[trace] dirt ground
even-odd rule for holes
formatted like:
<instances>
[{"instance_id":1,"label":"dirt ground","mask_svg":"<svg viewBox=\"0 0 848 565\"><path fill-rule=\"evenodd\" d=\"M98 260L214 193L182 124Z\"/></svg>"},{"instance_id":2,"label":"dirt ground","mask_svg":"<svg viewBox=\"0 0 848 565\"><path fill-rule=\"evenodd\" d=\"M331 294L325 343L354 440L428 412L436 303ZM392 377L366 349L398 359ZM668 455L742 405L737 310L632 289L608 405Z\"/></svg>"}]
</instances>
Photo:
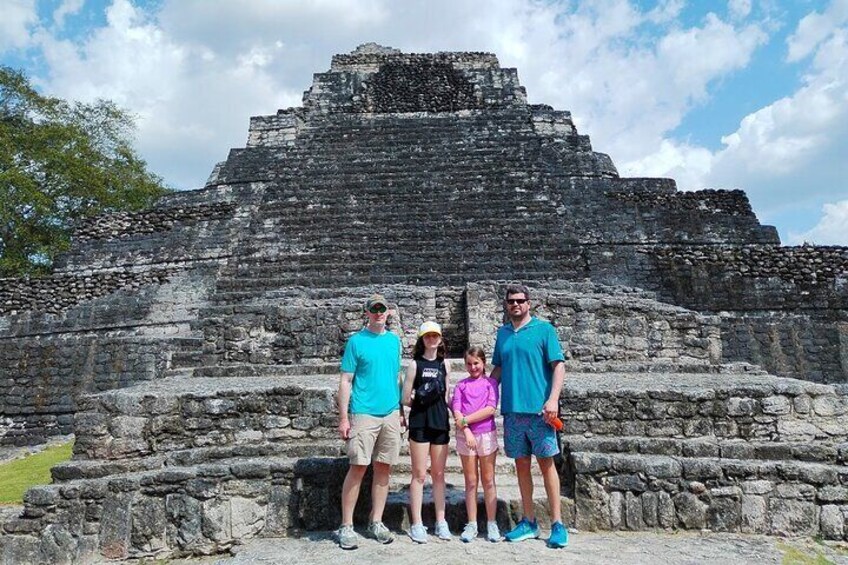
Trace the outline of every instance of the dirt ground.
<instances>
[{"instance_id":1,"label":"dirt ground","mask_svg":"<svg viewBox=\"0 0 848 565\"><path fill-rule=\"evenodd\" d=\"M467 545L457 540L444 542L433 539L427 544L417 545L407 537L399 535L394 543L382 546L370 539L362 539L358 550L344 551L338 547L331 532L321 532L297 539L255 539L233 549L231 556L177 561L173 563L188 565L211 563L224 565L272 564L302 565L324 563L338 565L358 563L437 563L441 564L553 563L665 565L699 564L734 565L738 564L819 565L830 563L848 565L848 545L822 543L808 539L789 540L771 537L733 534L637 532L582 532L572 534L569 546L561 550L548 549L542 540L530 540L515 544L504 543L493 544L481 539Z\"/></svg>"}]
</instances>

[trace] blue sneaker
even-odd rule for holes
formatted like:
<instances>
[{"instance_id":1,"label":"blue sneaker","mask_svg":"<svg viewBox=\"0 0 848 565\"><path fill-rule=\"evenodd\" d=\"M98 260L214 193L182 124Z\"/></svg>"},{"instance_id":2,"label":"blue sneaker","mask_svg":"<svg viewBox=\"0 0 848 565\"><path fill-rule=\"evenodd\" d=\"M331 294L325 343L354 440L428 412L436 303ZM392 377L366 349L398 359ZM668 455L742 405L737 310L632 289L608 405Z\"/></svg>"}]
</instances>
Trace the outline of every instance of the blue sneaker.
<instances>
[{"instance_id":1,"label":"blue sneaker","mask_svg":"<svg viewBox=\"0 0 848 565\"><path fill-rule=\"evenodd\" d=\"M561 522L554 522L551 527L551 533L549 538L547 541L547 547L552 548L565 548L568 544L568 531Z\"/></svg>"},{"instance_id":2,"label":"blue sneaker","mask_svg":"<svg viewBox=\"0 0 848 565\"><path fill-rule=\"evenodd\" d=\"M533 538L539 538L539 529L537 523L528 521L526 518L522 518L520 522L509 532L503 538L510 542L517 542Z\"/></svg>"}]
</instances>

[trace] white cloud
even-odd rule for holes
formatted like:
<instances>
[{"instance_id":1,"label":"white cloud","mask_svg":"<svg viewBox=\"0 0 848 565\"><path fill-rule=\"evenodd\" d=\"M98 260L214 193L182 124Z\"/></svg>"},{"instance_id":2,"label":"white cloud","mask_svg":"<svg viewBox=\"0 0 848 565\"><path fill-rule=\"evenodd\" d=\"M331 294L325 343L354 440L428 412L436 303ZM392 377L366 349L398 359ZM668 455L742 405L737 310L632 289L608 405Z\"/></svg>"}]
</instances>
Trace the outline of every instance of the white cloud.
<instances>
[{"instance_id":1,"label":"white cloud","mask_svg":"<svg viewBox=\"0 0 848 565\"><path fill-rule=\"evenodd\" d=\"M729 0L728 5L728 10L730 15L733 20L741 20L749 16L751 12L752 6L751 0Z\"/></svg>"},{"instance_id":2,"label":"white cloud","mask_svg":"<svg viewBox=\"0 0 848 565\"><path fill-rule=\"evenodd\" d=\"M35 0L4 0L0 8L0 54L9 49L27 47L31 40L31 28L37 24L37 18Z\"/></svg>"},{"instance_id":3,"label":"white cloud","mask_svg":"<svg viewBox=\"0 0 848 565\"><path fill-rule=\"evenodd\" d=\"M684 143L677 143L671 140L663 140L658 150L638 159L619 164L618 168L620 176L635 177L641 177L660 176L675 179L679 189L690 190L704 188L703 179L712 167L713 155L709 150Z\"/></svg>"},{"instance_id":4,"label":"white cloud","mask_svg":"<svg viewBox=\"0 0 848 565\"><path fill-rule=\"evenodd\" d=\"M245 145L249 114L274 113L277 105L297 103L300 93L289 92L275 84L265 69L279 52L277 44L264 48L257 47L224 58L214 50L214 39L207 44L177 42L144 12L126 0L115 0L107 10L107 25L95 31L82 44L72 44L44 34L41 45L51 73L43 83L54 94L80 100L92 100L99 97L111 99L138 115L138 147L153 169L179 188L195 188L201 185L216 161L224 158L229 147Z\"/></svg>"},{"instance_id":5,"label":"white cloud","mask_svg":"<svg viewBox=\"0 0 848 565\"><path fill-rule=\"evenodd\" d=\"M797 61L807 56L815 50L817 46L841 26L845 25L848 20L848 0L834 0L823 13L813 12L801 19L795 32L788 40L788 52L787 59L791 62Z\"/></svg>"},{"instance_id":6,"label":"white cloud","mask_svg":"<svg viewBox=\"0 0 848 565\"><path fill-rule=\"evenodd\" d=\"M801 233L790 232L790 244L812 243L822 245L846 245L848 237L848 200L843 200L838 202L825 204L822 209L822 216L817 225L808 231Z\"/></svg>"},{"instance_id":7,"label":"white cloud","mask_svg":"<svg viewBox=\"0 0 848 565\"><path fill-rule=\"evenodd\" d=\"M84 4L84 0L63 0L59 6L53 13L53 22L56 27L60 29L64 27L65 19L80 12Z\"/></svg>"},{"instance_id":8,"label":"white cloud","mask_svg":"<svg viewBox=\"0 0 848 565\"><path fill-rule=\"evenodd\" d=\"M755 197L769 200L769 206L777 209L790 203L813 202L848 194L848 167L845 157L848 152L848 29L842 28L830 31L828 39L818 43L802 85L796 92L746 116L736 131L722 139L727 146L716 154L713 168L706 178L716 184L739 183Z\"/></svg>"}]
</instances>

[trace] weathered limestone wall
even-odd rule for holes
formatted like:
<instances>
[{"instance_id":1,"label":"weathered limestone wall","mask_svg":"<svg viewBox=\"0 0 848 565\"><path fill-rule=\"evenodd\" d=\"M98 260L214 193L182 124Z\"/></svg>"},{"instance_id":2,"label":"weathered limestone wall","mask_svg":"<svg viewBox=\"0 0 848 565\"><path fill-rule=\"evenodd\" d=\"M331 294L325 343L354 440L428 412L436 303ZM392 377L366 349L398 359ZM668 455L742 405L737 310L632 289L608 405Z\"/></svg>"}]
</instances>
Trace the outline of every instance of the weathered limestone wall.
<instances>
[{"instance_id":1,"label":"weathered limestone wall","mask_svg":"<svg viewBox=\"0 0 848 565\"><path fill-rule=\"evenodd\" d=\"M80 394L128 386L134 383L163 377L166 370L199 364L202 339L189 326L205 303L214 283L214 276L200 269L187 272L173 272L163 282L126 288L105 296L82 289L91 297L61 311L45 312L28 310L0 319L0 444L31 444L40 442L51 435L70 433L71 420ZM47 299L45 304L55 304L54 300ZM148 274L156 271L139 271Z\"/></svg>"},{"instance_id":2,"label":"weathered limestone wall","mask_svg":"<svg viewBox=\"0 0 848 565\"><path fill-rule=\"evenodd\" d=\"M265 187L258 183L235 186L220 185L195 191L178 192L164 196L150 210L134 213L113 214L86 220L78 225L72 239L72 249L57 260L55 271L62 273L87 273L98 270L114 270L120 268L138 269L145 265L186 269L198 264L213 263L229 256L240 239L242 231L253 215L257 203Z\"/></svg>"},{"instance_id":3,"label":"weathered limestone wall","mask_svg":"<svg viewBox=\"0 0 848 565\"><path fill-rule=\"evenodd\" d=\"M591 456L578 453L571 460L577 474L574 491L577 502L576 526L581 529L642 530L649 528L683 528L695 530L708 529L715 532L735 532L792 536L817 536L831 540L843 540L848 522L848 490L844 485L845 476L830 468L813 464L778 464L767 461L745 464L723 464L717 459L681 459L661 455L641 456L592 454ZM798 478L788 483L785 479L786 472L791 472Z\"/></svg>"},{"instance_id":4,"label":"weathered limestone wall","mask_svg":"<svg viewBox=\"0 0 848 565\"><path fill-rule=\"evenodd\" d=\"M721 361L721 347L719 321L717 317L704 316L694 312L654 301L652 294L630 288L604 286L587 283L551 283L530 281L533 314L552 323L556 328L559 339L569 360L582 363L637 362L683 365L713 365ZM467 288L469 343L482 346L490 353L493 349L496 329L504 323L503 306L505 283L470 283Z\"/></svg>"},{"instance_id":5,"label":"weathered limestone wall","mask_svg":"<svg viewBox=\"0 0 848 565\"><path fill-rule=\"evenodd\" d=\"M848 359L846 347L848 340L848 324L844 321L827 319L831 316L808 315L791 312L753 314L733 312L726 312L721 315L724 359L731 361L745 361L758 364L771 373L779 375L803 375L804 379L815 382L845 382L840 377L848 368Z\"/></svg>"},{"instance_id":6,"label":"weathered limestone wall","mask_svg":"<svg viewBox=\"0 0 848 565\"><path fill-rule=\"evenodd\" d=\"M294 287L279 290L252 304L214 307L204 311L196 324L204 336L203 365L218 365L230 363L242 363L267 365L312 364L326 362L339 363L348 336L361 329L366 321L363 307L364 299L376 290L370 288L312 289ZM407 354L415 343L418 326L426 320L440 320L436 313L435 298L438 288L398 286L379 288L391 303L392 311L388 323L389 329L400 336Z\"/></svg>"},{"instance_id":7,"label":"weathered limestone wall","mask_svg":"<svg viewBox=\"0 0 848 565\"><path fill-rule=\"evenodd\" d=\"M323 113L338 112L371 113L450 112L505 105L526 104L526 92L519 83L516 69L501 69L494 54L477 53L405 54L362 46L351 54L334 56L330 71L314 74L313 85L304 95L304 109Z\"/></svg>"},{"instance_id":8,"label":"weathered limestone wall","mask_svg":"<svg viewBox=\"0 0 848 565\"><path fill-rule=\"evenodd\" d=\"M301 109L290 109L288 110L279 110L276 115L251 117L246 147L292 147L304 123L304 115Z\"/></svg>"},{"instance_id":9,"label":"weathered limestone wall","mask_svg":"<svg viewBox=\"0 0 848 565\"><path fill-rule=\"evenodd\" d=\"M174 345L161 340L127 336L104 337L90 334L4 340L0 341L0 362L4 365L4 377L0 382L0 444L26 445L42 442L51 436L71 433L77 399L81 394L118 388L160 376L169 363Z\"/></svg>"}]
</instances>

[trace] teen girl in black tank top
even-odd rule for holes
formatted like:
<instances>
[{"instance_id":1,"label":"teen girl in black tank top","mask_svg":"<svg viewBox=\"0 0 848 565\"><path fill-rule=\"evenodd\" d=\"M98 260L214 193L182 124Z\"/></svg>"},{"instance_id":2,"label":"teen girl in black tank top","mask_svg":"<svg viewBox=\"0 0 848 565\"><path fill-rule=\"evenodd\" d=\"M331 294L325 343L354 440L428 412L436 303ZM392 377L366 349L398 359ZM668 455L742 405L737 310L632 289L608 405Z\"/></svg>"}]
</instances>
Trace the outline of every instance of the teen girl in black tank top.
<instances>
[{"instance_id":1,"label":"teen girl in black tank top","mask_svg":"<svg viewBox=\"0 0 848 565\"><path fill-rule=\"evenodd\" d=\"M416 374L413 383L413 391L419 391L426 381L438 381L437 390L442 391L436 400L428 404L424 404L418 398L413 398L408 423L409 430L429 428L434 431L448 431L450 427L449 415L444 391L447 389L446 372L443 359L428 360L422 357L415 358L416 366Z\"/></svg>"}]
</instances>

